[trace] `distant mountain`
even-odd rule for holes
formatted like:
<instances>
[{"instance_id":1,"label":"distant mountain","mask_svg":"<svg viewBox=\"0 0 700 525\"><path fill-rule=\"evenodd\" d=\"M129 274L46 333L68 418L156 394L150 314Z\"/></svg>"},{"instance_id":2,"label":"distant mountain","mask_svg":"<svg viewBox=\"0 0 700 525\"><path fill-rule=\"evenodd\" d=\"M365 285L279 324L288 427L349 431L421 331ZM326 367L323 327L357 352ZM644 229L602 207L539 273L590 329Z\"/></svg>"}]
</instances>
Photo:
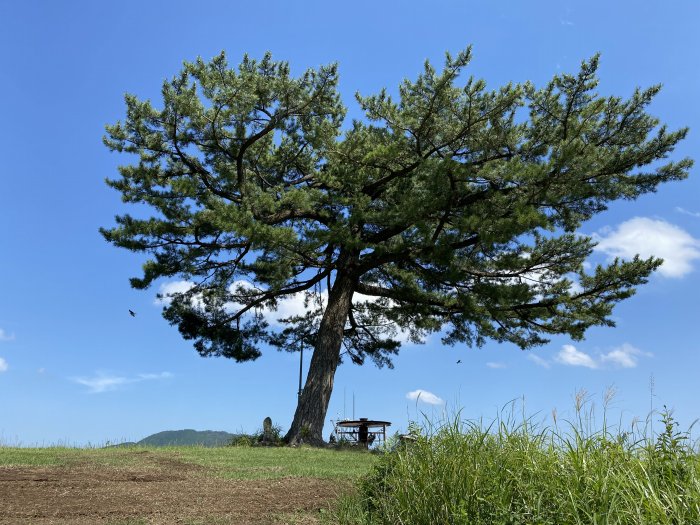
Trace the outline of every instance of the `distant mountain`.
<instances>
[{"instance_id":1,"label":"distant mountain","mask_svg":"<svg viewBox=\"0 0 700 525\"><path fill-rule=\"evenodd\" d=\"M164 431L153 434L137 442L128 442L110 446L120 447L137 446L150 446L154 447L169 446L194 446L215 447L228 445L239 434L233 434L223 431L198 431L191 429L185 429L174 431Z\"/></svg>"},{"instance_id":2,"label":"distant mountain","mask_svg":"<svg viewBox=\"0 0 700 525\"><path fill-rule=\"evenodd\" d=\"M185 429L176 431L163 431L149 436L137 442L137 445L146 446L193 446L195 445L209 447L224 446L230 443L237 435L222 431L198 431L191 429Z\"/></svg>"},{"instance_id":3,"label":"distant mountain","mask_svg":"<svg viewBox=\"0 0 700 525\"><path fill-rule=\"evenodd\" d=\"M126 447L130 447L137 446L137 443L133 442L124 442L122 443L105 445L103 448L111 448Z\"/></svg>"}]
</instances>

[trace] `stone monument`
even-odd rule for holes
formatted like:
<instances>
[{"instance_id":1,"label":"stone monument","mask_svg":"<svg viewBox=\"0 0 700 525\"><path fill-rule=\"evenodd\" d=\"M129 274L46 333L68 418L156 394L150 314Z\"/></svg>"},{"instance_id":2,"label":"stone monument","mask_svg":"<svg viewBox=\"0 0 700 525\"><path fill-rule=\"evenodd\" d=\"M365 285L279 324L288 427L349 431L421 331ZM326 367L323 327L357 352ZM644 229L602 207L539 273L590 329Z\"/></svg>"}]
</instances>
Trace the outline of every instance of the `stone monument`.
<instances>
[{"instance_id":1,"label":"stone monument","mask_svg":"<svg viewBox=\"0 0 700 525\"><path fill-rule=\"evenodd\" d=\"M273 445L276 441L272 424L272 421L270 417L266 417L263 421L263 432L261 438L261 443L264 445Z\"/></svg>"}]
</instances>

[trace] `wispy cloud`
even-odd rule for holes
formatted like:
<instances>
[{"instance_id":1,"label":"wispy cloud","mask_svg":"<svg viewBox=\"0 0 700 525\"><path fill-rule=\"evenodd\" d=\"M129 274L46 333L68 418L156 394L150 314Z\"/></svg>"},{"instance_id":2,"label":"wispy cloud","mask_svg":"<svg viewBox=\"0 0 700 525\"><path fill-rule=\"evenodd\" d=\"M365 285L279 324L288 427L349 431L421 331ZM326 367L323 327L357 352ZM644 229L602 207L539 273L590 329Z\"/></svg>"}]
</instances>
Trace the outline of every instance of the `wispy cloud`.
<instances>
[{"instance_id":1,"label":"wispy cloud","mask_svg":"<svg viewBox=\"0 0 700 525\"><path fill-rule=\"evenodd\" d=\"M595 356L578 349L574 346L568 344L563 346L561 350L554 356L553 362L563 365L570 366L577 366L592 369L610 368L610 367L633 368L637 366L640 358L653 356L652 353L643 351L628 343L623 343L622 345L613 348L607 352L599 352ZM537 364L546 368L550 368L550 362L533 354L529 354L528 358Z\"/></svg>"},{"instance_id":2,"label":"wispy cloud","mask_svg":"<svg viewBox=\"0 0 700 525\"><path fill-rule=\"evenodd\" d=\"M444 401L439 397L431 392L420 389L406 393L406 398L413 401L421 401L428 404L435 405L439 405L444 404Z\"/></svg>"},{"instance_id":3,"label":"wispy cloud","mask_svg":"<svg viewBox=\"0 0 700 525\"><path fill-rule=\"evenodd\" d=\"M605 231L601 234L594 234L593 237L598 243L595 249L606 254L611 258L618 257L630 259L638 254L643 257L655 256L664 259L663 265L658 270L662 276L674 278L681 278L693 270L692 262L700 258L700 241L694 238L684 230L665 221L641 217L636 217L618 225L617 229Z\"/></svg>"},{"instance_id":4,"label":"wispy cloud","mask_svg":"<svg viewBox=\"0 0 700 525\"><path fill-rule=\"evenodd\" d=\"M508 366L504 363L500 362L488 362L487 361L486 366L493 369L502 369L507 367Z\"/></svg>"},{"instance_id":5,"label":"wispy cloud","mask_svg":"<svg viewBox=\"0 0 700 525\"><path fill-rule=\"evenodd\" d=\"M151 373L147 373L139 374L134 382L157 379L165 379L173 377L173 374L169 372L162 372L157 374Z\"/></svg>"},{"instance_id":6,"label":"wispy cloud","mask_svg":"<svg viewBox=\"0 0 700 525\"><path fill-rule=\"evenodd\" d=\"M572 21L564 19L561 19L560 21L560 25L565 26L572 26L576 25Z\"/></svg>"},{"instance_id":7,"label":"wispy cloud","mask_svg":"<svg viewBox=\"0 0 700 525\"><path fill-rule=\"evenodd\" d=\"M564 345L558 354L554 358L558 363L569 366L581 366L593 369L598 368L598 365L592 357L586 353L577 349L572 345Z\"/></svg>"},{"instance_id":8,"label":"wispy cloud","mask_svg":"<svg viewBox=\"0 0 700 525\"><path fill-rule=\"evenodd\" d=\"M676 207L675 210L680 213L688 215L693 217L700 218L700 212L695 212L687 210L681 207Z\"/></svg>"},{"instance_id":9,"label":"wispy cloud","mask_svg":"<svg viewBox=\"0 0 700 525\"><path fill-rule=\"evenodd\" d=\"M0 341L10 341L15 339L15 335L13 334L8 334L4 329L0 328Z\"/></svg>"},{"instance_id":10,"label":"wispy cloud","mask_svg":"<svg viewBox=\"0 0 700 525\"><path fill-rule=\"evenodd\" d=\"M537 355L532 353L528 353L527 355L527 359L528 359L534 363L539 366L547 369L551 367L551 364L545 359Z\"/></svg>"},{"instance_id":11,"label":"wispy cloud","mask_svg":"<svg viewBox=\"0 0 700 525\"><path fill-rule=\"evenodd\" d=\"M8 365L7 361L3 358L0 357L0 373L8 370Z\"/></svg>"},{"instance_id":12,"label":"wispy cloud","mask_svg":"<svg viewBox=\"0 0 700 525\"><path fill-rule=\"evenodd\" d=\"M616 348L605 354L601 355L600 360L604 363L610 363L625 368L633 368L637 366L639 357L644 356L650 357L654 354L648 352L644 352L628 343L624 343L624 344Z\"/></svg>"},{"instance_id":13,"label":"wispy cloud","mask_svg":"<svg viewBox=\"0 0 700 525\"><path fill-rule=\"evenodd\" d=\"M121 387L130 384L153 380L166 379L174 376L168 372L162 372L160 373L145 373L132 377L126 377L110 375L102 373L98 373L92 377L75 377L70 379L77 383L88 387L90 393L99 393L116 390Z\"/></svg>"}]
</instances>

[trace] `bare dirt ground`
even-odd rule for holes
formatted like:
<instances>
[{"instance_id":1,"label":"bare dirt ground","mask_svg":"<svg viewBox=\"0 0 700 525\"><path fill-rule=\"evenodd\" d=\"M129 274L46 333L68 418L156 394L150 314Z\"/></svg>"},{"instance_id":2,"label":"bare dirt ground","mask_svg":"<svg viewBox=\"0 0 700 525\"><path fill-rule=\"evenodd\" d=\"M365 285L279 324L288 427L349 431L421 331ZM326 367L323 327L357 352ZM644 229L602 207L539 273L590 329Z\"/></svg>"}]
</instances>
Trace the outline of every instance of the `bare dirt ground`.
<instances>
[{"instance_id":1,"label":"bare dirt ground","mask_svg":"<svg viewBox=\"0 0 700 525\"><path fill-rule=\"evenodd\" d=\"M317 523L320 509L325 508L342 492L347 491L349 486L338 481L309 478L284 478L260 480L233 480L217 478L203 467L153 455L143 466L132 468L86 465L75 465L67 467L0 467L0 525L31 525L198 525L281 524Z\"/></svg>"}]
</instances>

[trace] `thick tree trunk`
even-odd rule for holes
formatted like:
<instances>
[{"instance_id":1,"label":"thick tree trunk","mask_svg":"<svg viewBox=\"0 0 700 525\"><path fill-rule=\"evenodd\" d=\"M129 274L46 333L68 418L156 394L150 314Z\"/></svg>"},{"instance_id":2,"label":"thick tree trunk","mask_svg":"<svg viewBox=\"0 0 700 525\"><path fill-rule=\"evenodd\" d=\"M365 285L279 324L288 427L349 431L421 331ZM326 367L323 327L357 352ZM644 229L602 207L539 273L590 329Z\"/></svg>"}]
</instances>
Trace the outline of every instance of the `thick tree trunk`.
<instances>
[{"instance_id":1,"label":"thick tree trunk","mask_svg":"<svg viewBox=\"0 0 700 525\"><path fill-rule=\"evenodd\" d=\"M318 335L304 389L299 399L292 424L284 440L291 444L305 443L315 445L324 444L322 432L333 386L335 372L339 362L344 330L350 309L356 279L350 274L339 271L329 294L328 303L319 327Z\"/></svg>"}]
</instances>

